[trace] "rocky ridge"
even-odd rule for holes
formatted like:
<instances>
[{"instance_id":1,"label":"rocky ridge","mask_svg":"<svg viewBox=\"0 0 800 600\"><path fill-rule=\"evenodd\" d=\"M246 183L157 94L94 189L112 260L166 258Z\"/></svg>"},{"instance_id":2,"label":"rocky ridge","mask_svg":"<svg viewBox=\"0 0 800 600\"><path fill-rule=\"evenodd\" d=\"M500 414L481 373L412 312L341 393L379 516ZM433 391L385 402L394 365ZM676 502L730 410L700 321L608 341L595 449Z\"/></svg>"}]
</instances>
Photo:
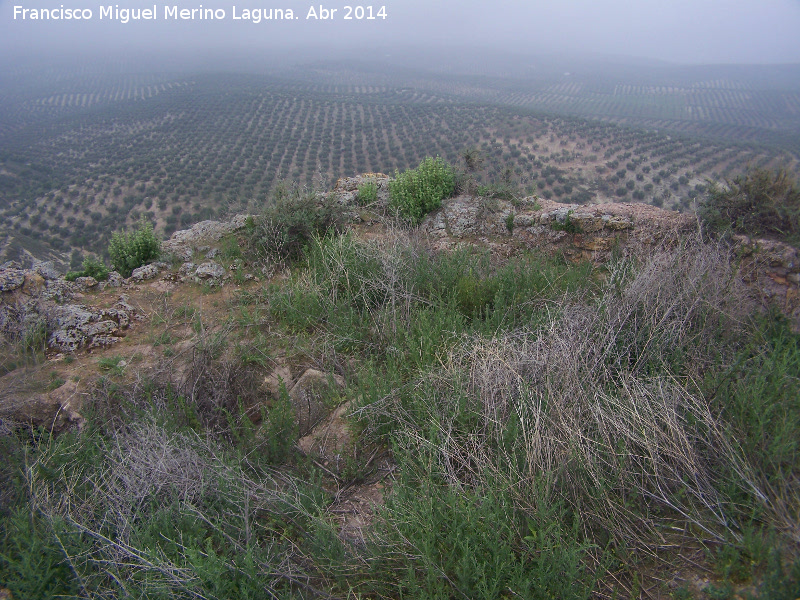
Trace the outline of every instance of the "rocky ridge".
<instances>
[{"instance_id":1,"label":"rocky ridge","mask_svg":"<svg viewBox=\"0 0 800 600\"><path fill-rule=\"evenodd\" d=\"M126 280L114 271L104 283L85 277L72 282L65 281L50 263L35 263L25 268L14 262L0 266L0 331L8 341L38 330L48 333L42 342L51 356L103 349L120 341L142 316L132 300L145 286L165 293L187 282L220 287L231 281L236 263L227 269L217 260L219 240L246 227L248 215L238 215L227 222L205 221L175 233L162 244L166 260L138 268ZM681 237L697 231L697 221L691 216L643 204L627 203L590 205L567 205L533 197L515 201L465 196L448 199L439 210L427 216L419 227L435 251L449 251L466 245L484 247L502 259L529 248L562 255L570 261L588 260L600 264L615 256L636 255L652 249L678 243ZM800 256L797 249L779 242L734 236L731 246L740 259L742 277L760 294L765 304L772 303L792 319L794 327L800 330ZM388 205L388 175L367 174L357 177L340 179L331 194L338 202L353 206L359 186L365 181L375 182L379 191L376 212L355 210L351 216L353 230L380 236L380 219L375 213ZM78 394L76 386L66 384L31 403L39 408L15 416L38 424L56 423L59 413L62 426L79 421L75 399ZM304 415L299 424L309 449L314 446L314 427L328 419L331 413L309 399L305 383L290 394L298 415ZM297 380L284 373L287 390L309 379L316 382L312 389L319 388L321 380L342 384L326 374L302 374ZM92 303L94 293L114 290L114 301L103 307ZM9 414L9 393L1 397L0 416ZM275 394L278 369L264 388ZM249 274L240 281L258 281L258 277ZM332 453L321 450L321 457Z\"/></svg>"}]
</instances>

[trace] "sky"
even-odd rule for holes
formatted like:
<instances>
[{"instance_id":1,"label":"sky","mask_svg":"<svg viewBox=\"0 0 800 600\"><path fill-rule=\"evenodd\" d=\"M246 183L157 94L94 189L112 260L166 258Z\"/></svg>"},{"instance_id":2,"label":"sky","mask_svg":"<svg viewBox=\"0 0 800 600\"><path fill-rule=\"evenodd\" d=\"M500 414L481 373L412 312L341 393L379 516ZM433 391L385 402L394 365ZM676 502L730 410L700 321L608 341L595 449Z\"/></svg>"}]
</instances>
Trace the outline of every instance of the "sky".
<instances>
[{"instance_id":1,"label":"sky","mask_svg":"<svg viewBox=\"0 0 800 600\"><path fill-rule=\"evenodd\" d=\"M102 57L120 53L132 58L142 54L212 55L222 50L251 56L264 49L293 51L300 48L324 58L350 48L363 49L368 56L371 49L402 48L407 46L487 49L518 54L555 53L627 57L683 64L743 64L800 63L800 0L479 0L384 0L372 5L373 20L346 19L346 3L312 3L293 0L242 0L238 1L140 0L78 0L0 0L0 51L8 60L39 55L45 59L63 60L73 53ZM157 19L125 22L100 18L101 6L135 9L154 8ZM165 6L190 9L202 6L226 13L224 19L165 20ZM33 21L26 10L61 9L91 11L91 20ZM253 22L243 17L245 9L293 9L295 20ZM338 10L328 20L308 18L311 7L319 17L321 8ZM379 9L385 6L385 19Z\"/></svg>"}]
</instances>

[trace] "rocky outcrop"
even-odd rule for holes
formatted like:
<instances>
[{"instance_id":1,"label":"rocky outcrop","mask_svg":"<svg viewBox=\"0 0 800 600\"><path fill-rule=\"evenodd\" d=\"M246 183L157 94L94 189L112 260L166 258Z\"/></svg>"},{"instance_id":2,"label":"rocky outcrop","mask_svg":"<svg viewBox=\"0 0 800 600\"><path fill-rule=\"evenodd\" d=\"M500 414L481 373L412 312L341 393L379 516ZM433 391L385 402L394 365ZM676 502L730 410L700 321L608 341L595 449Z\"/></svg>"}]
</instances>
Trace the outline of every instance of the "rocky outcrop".
<instances>
[{"instance_id":1,"label":"rocky outcrop","mask_svg":"<svg viewBox=\"0 0 800 600\"><path fill-rule=\"evenodd\" d=\"M152 263L150 264L144 265L133 270L131 274L130 279L135 282L141 282L152 279L158 276L162 266L158 263Z\"/></svg>"},{"instance_id":2,"label":"rocky outcrop","mask_svg":"<svg viewBox=\"0 0 800 600\"><path fill-rule=\"evenodd\" d=\"M353 447L353 434L352 427L346 416L350 408L350 403L346 402L338 407L329 415L321 421L306 435L298 440L298 445L304 454L317 457L322 460L325 465L333 471L338 472L342 469L347 459L352 457Z\"/></svg>"},{"instance_id":3,"label":"rocky outcrop","mask_svg":"<svg viewBox=\"0 0 800 600\"><path fill-rule=\"evenodd\" d=\"M52 332L48 338L48 347L61 352L73 352L84 347L93 348L107 346L117 342L124 334L135 314L126 301L126 297L122 296L117 304L111 308L102 309L80 305L54 306L45 311L48 327Z\"/></svg>"},{"instance_id":4,"label":"rocky outcrop","mask_svg":"<svg viewBox=\"0 0 800 600\"><path fill-rule=\"evenodd\" d=\"M0 294L0 332L9 341L25 339L42 338L48 349L60 352L72 352L85 347L92 348L110 345L123 336L131 321L136 316L134 310L127 302L127 297L121 296L117 304L109 308L101 308L74 303L80 291L97 287L98 283L93 277L81 278L74 283L59 279L46 279L36 270L25 270L12 266L0 269L0 280L8 284Z\"/></svg>"},{"instance_id":5,"label":"rocky outcrop","mask_svg":"<svg viewBox=\"0 0 800 600\"><path fill-rule=\"evenodd\" d=\"M199 265L194 273L196 277L202 280L214 280L222 278L226 273L224 267L214 261L209 260Z\"/></svg>"},{"instance_id":6,"label":"rocky outcrop","mask_svg":"<svg viewBox=\"0 0 800 600\"><path fill-rule=\"evenodd\" d=\"M352 177L345 177L338 179L333 190L328 196L332 196L340 204L347 206L354 206L360 204L358 197L358 191L361 186L366 183L374 183L377 189L377 207L384 207L388 205L389 199L389 183L391 179L389 176L382 173L366 173Z\"/></svg>"},{"instance_id":7,"label":"rocky outcrop","mask_svg":"<svg viewBox=\"0 0 800 600\"><path fill-rule=\"evenodd\" d=\"M192 260L195 250L208 243L217 241L226 235L244 228L250 215L239 214L228 221L217 221L207 220L193 225L190 229L177 231L173 233L169 240L162 243L162 252L174 255L186 262Z\"/></svg>"},{"instance_id":8,"label":"rocky outcrop","mask_svg":"<svg viewBox=\"0 0 800 600\"><path fill-rule=\"evenodd\" d=\"M787 244L777 241L751 238L743 235L734 235L732 239L734 250L741 260L741 269L744 280L757 290L764 303L776 307L790 319L795 330L800 332L800 250Z\"/></svg>"},{"instance_id":9,"label":"rocky outcrop","mask_svg":"<svg viewBox=\"0 0 800 600\"><path fill-rule=\"evenodd\" d=\"M648 205L632 203L593 205L567 205L532 197L513 203L509 201L468 196L459 196L446 202L440 210L426 217L420 228L434 238L434 245L439 249L448 249L464 243L478 244L507 255L515 249L534 248L549 252L561 252L570 260L590 260L601 263L609 258L614 249L633 252L645 247L673 243L693 228L693 220L687 216Z\"/></svg>"},{"instance_id":10,"label":"rocky outcrop","mask_svg":"<svg viewBox=\"0 0 800 600\"><path fill-rule=\"evenodd\" d=\"M527 198L515 203L468 196L461 196L446 201L441 209L427 216L420 228L431 237L435 249L448 250L467 244L485 247L503 258L525 249L536 249L551 253L558 252L571 261L588 260L598 264L604 263L615 254L634 256L650 250L675 244L685 235L698 232L697 217L638 203L618 203L591 205L568 205L537 198ZM733 235L731 240L734 251L741 261L742 278L758 292L765 303L776 307L791 319L795 329L800 331L800 254L798 249L780 242Z\"/></svg>"},{"instance_id":11,"label":"rocky outcrop","mask_svg":"<svg viewBox=\"0 0 800 600\"><path fill-rule=\"evenodd\" d=\"M51 392L36 394L32 396L12 394L8 397L0 397L0 423L8 424L10 432L19 425L41 427L53 433L59 433L74 426L81 427L85 421L80 412L83 402L83 395L80 391L77 383L70 380Z\"/></svg>"}]
</instances>

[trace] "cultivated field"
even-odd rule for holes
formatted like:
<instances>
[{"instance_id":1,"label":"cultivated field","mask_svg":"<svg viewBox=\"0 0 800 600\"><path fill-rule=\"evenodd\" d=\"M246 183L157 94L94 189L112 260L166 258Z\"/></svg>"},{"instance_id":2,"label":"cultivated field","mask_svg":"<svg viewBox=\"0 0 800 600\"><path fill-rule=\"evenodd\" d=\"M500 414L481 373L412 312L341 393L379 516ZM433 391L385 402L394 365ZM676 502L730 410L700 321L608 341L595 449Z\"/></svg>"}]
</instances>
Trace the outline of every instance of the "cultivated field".
<instances>
[{"instance_id":1,"label":"cultivated field","mask_svg":"<svg viewBox=\"0 0 800 600\"><path fill-rule=\"evenodd\" d=\"M423 74L402 81L398 75L312 68L296 72L294 78L248 75L115 75L46 73L22 86L5 84L0 113L0 216L6 260L26 249L36 254L102 251L112 231L146 217L164 234L198 221L237 211L260 211L278 182L285 181L308 187L328 188L336 178L363 172L392 172L415 166L425 156L440 155L455 164L464 148L478 148L485 159L481 182L511 180L521 193L581 203L617 200L642 201L683 211L702 193L710 180L722 180L752 165L798 170L797 156L779 146L655 131L662 120L693 124L682 108L665 108L679 93L671 87L618 86L593 100L586 86L564 83L536 93L509 90L524 84L510 79L493 91L474 78L432 78ZM745 110L754 96L745 90L730 91L722 84L694 90L697 107L688 113L712 120L719 114L745 114L729 108L733 97ZM606 121L532 112L531 108L609 117ZM717 128L735 127L752 133L759 123L744 120L738 125L715 121ZM777 113L766 111L760 125L770 128ZM620 125L611 120L643 121L649 128ZM653 118L656 104L663 113L661 120ZM798 105L786 95L787 111Z\"/></svg>"}]
</instances>

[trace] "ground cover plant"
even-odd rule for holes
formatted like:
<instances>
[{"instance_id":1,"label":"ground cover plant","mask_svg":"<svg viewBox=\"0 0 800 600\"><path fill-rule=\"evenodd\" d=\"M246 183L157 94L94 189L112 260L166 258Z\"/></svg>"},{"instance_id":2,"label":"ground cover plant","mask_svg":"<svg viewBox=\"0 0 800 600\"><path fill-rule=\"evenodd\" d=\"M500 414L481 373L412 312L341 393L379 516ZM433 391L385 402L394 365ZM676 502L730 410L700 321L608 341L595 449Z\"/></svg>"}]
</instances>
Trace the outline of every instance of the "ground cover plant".
<instances>
[{"instance_id":1,"label":"ground cover plant","mask_svg":"<svg viewBox=\"0 0 800 600\"><path fill-rule=\"evenodd\" d=\"M602 268L529 252L503 260L479 250L434 253L415 229L397 225L369 239L325 225L305 232L295 256L256 251L293 227L289 214L271 213L270 238L255 220L246 245L225 252L257 267L280 259L281 277L245 288L224 308L231 318L195 326L191 365L163 381L125 380L117 353L105 360L84 429L57 436L4 423L0 442L8 459L0 467L0 581L17 597L250 598L687 598L796 598L800 590L799 531L800 339L777 314L763 314L738 276L736 260L723 243L691 238L672 248L619 258ZM262 405L258 420L248 416L268 366L280 352L346 378L332 402L351 401L350 415L359 443L384 448L393 460L383 505L359 540L339 535L335 509L338 492L361 481L364 462L335 475L297 450L293 407L283 386ZM183 299L162 318L198 319Z\"/></svg>"}]
</instances>

